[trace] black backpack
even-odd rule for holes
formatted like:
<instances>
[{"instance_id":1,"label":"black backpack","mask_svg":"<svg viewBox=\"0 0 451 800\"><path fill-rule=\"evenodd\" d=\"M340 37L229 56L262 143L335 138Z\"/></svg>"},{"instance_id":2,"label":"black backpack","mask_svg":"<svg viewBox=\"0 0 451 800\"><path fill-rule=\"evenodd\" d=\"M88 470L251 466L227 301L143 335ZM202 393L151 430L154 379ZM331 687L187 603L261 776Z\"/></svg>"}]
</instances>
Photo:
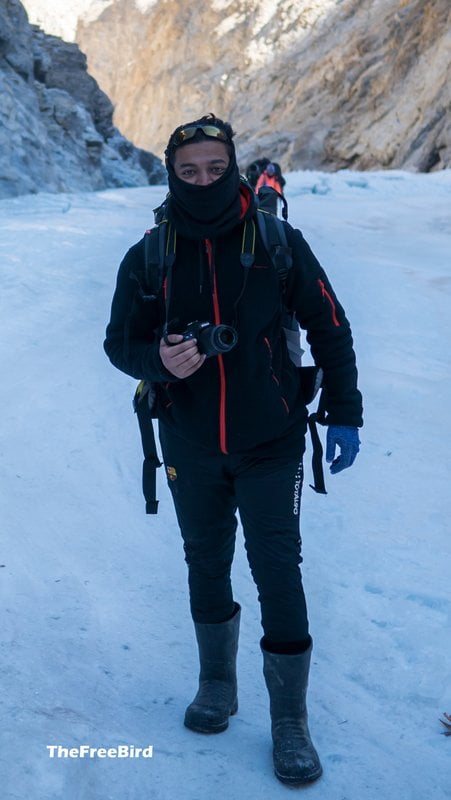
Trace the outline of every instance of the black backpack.
<instances>
[{"instance_id":1,"label":"black backpack","mask_svg":"<svg viewBox=\"0 0 451 800\"><path fill-rule=\"evenodd\" d=\"M245 223L241 256L241 262L244 269L250 268L254 262L255 226L257 226L264 245L277 272L282 300L289 271L292 265L291 249L288 245L284 224L278 217L258 206L255 218ZM154 209L155 227L145 232L144 240L145 262L145 299L151 301L156 300L168 269L175 262L175 251L176 233L166 217L166 199L162 205ZM156 470L161 464L157 454L152 419L156 418L155 407L155 387L151 382L143 380L138 385L132 402L137 416L142 440L144 455L142 486L146 504L146 514L157 514L158 502L156 498ZM308 405L313 401L322 386L323 373L321 368L314 366L302 366L301 361L303 351L300 344L300 328L294 314L284 306L282 326L291 360L299 370L304 401ZM325 420L325 390L322 388L317 411L308 415L308 423L313 447L312 464L314 483L310 486L318 493L326 494L322 462L323 451L316 424Z\"/></svg>"},{"instance_id":2,"label":"black backpack","mask_svg":"<svg viewBox=\"0 0 451 800\"><path fill-rule=\"evenodd\" d=\"M277 216L277 208L278 202L280 199L282 211L282 216L284 220L288 220L288 205L285 196L279 192L273 187L266 185L264 185L259 188L257 195L260 209L265 210Z\"/></svg>"}]
</instances>

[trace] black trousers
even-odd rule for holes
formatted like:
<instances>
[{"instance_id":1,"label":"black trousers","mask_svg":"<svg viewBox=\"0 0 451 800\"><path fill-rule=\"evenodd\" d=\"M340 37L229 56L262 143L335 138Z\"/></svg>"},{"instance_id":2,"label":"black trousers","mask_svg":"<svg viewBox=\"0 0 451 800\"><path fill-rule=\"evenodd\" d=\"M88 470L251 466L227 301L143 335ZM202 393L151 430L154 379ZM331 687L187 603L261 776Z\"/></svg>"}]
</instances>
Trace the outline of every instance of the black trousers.
<instances>
[{"instance_id":1,"label":"black trousers","mask_svg":"<svg viewBox=\"0 0 451 800\"><path fill-rule=\"evenodd\" d=\"M191 612L194 622L211 623L224 621L234 613L234 602L230 577L234 551L238 509L243 529L245 546L252 575L258 590L264 636L273 642L293 642L308 639L308 619L300 569L301 557L301 542L299 524L304 438L303 430L259 447L247 454L224 455L196 448L160 423L160 438L167 477L184 543L185 558L188 565Z\"/></svg>"}]
</instances>

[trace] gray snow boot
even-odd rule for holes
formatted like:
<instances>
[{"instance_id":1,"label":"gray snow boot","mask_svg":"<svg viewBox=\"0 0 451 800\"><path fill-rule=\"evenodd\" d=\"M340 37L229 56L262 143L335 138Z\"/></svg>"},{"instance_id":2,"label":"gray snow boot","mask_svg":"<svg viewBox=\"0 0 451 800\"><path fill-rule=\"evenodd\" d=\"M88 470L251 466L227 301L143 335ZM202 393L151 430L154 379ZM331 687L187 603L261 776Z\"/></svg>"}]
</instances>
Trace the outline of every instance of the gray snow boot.
<instances>
[{"instance_id":1,"label":"gray snow boot","mask_svg":"<svg viewBox=\"0 0 451 800\"><path fill-rule=\"evenodd\" d=\"M306 703L306 696L312 645L304 653L293 655L277 654L266 651L261 640L264 663L263 671L270 698L271 730L272 730L274 769L277 778L283 783L294 786L312 782L321 776L322 768L318 755L312 743L308 727L308 717Z\"/></svg>"},{"instance_id":2,"label":"gray snow boot","mask_svg":"<svg viewBox=\"0 0 451 800\"><path fill-rule=\"evenodd\" d=\"M221 623L195 623L195 631L198 645L200 662L199 689L193 701L186 709L184 721L185 726L194 731L202 733L220 733L228 727L229 716L235 714L238 708L237 695L236 663L240 618L240 606L235 603L236 609L233 618Z\"/></svg>"}]
</instances>

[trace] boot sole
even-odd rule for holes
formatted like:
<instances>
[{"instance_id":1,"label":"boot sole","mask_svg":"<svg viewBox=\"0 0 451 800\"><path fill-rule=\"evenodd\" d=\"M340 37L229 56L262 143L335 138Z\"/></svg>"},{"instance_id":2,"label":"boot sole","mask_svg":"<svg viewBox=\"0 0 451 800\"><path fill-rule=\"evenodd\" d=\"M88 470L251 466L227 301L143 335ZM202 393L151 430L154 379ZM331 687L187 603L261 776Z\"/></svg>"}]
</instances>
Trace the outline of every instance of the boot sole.
<instances>
[{"instance_id":1,"label":"boot sole","mask_svg":"<svg viewBox=\"0 0 451 800\"><path fill-rule=\"evenodd\" d=\"M222 723L215 726L206 724L202 726L202 725L191 724L187 722L186 716L185 715L184 723L185 727L192 731L199 733L206 734L214 734L223 732L228 728L229 722L228 718ZM238 709L238 702L236 701L230 712L229 716L232 716L236 714Z\"/></svg>"},{"instance_id":2,"label":"boot sole","mask_svg":"<svg viewBox=\"0 0 451 800\"><path fill-rule=\"evenodd\" d=\"M291 778L287 776L280 775L276 770L274 773L280 782L293 787L298 786L305 785L313 782L317 780L322 775L323 771L322 766L319 770L309 776L301 779L299 778Z\"/></svg>"}]
</instances>

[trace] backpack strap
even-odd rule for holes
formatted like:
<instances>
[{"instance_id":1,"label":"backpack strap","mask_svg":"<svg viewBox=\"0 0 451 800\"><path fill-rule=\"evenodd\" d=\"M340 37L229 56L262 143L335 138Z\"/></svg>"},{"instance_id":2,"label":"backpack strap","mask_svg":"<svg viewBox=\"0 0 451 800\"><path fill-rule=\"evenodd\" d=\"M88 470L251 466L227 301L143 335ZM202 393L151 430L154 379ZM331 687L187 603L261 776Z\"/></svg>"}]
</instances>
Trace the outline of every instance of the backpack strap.
<instances>
[{"instance_id":1,"label":"backpack strap","mask_svg":"<svg viewBox=\"0 0 451 800\"><path fill-rule=\"evenodd\" d=\"M176 230L165 218L153 228L145 232L144 241L145 277L146 286L149 292L147 299L156 299L160 290L166 275L175 262L176 248Z\"/></svg>"},{"instance_id":2,"label":"backpack strap","mask_svg":"<svg viewBox=\"0 0 451 800\"><path fill-rule=\"evenodd\" d=\"M161 234L160 225L152 229L146 230L144 238L144 262L145 272L144 270L146 288L149 293L146 297L150 300L156 299L159 291L162 272L162 265L160 257L160 240L165 238Z\"/></svg>"},{"instance_id":3,"label":"backpack strap","mask_svg":"<svg viewBox=\"0 0 451 800\"><path fill-rule=\"evenodd\" d=\"M286 221L288 220L288 204L285 195L279 193L279 196L282 202L282 209L281 211L283 219Z\"/></svg>"},{"instance_id":4,"label":"backpack strap","mask_svg":"<svg viewBox=\"0 0 451 800\"><path fill-rule=\"evenodd\" d=\"M277 216L261 209L257 209L256 217L259 231L265 247L268 252L277 272L281 286L282 293L284 292L285 286L289 271L292 266L292 251L288 244L283 222Z\"/></svg>"},{"instance_id":5,"label":"backpack strap","mask_svg":"<svg viewBox=\"0 0 451 800\"><path fill-rule=\"evenodd\" d=\"M158 501L156 497L156 470L162 463L158 458L153 425L153 407L155 400L155 389L152 383L148 381L141 381L137 387L133 401L134 409L137 415L141 437L144 456L142 475L142 487L146 505L146 514L157 514L158 508ZM146 231L144 238L145 280L147 294L146 300L156 300L165 279L171 280L172 267L175 261L176 243L176 231L166 219L162 219L153 229ZM165 296L166 310L167 312L167 300Z\"/></svg>"},{"instance_id":6,"label":"backpack strap","mask_svg":"<svg viewBox=\"0 0 451 800\"><path fill-rule=\"evenodd\" d=\"M308 420L308 425L311 437L313 453L312 454L312 462L313 484L309 484L312 489L318 493L327 494L325 483L323 465L323 449L317 428L317 423L324 424L326 412L326 390L324 386L321 390L317 411L309 415Z\"/></svg>"},{"instance_id":7,"label":"backpack strap","mask_svg":"<svg viewBox=\"0 0 451 800\"><path fill-rule=\"evenodd\" d=\"M157 454L154 431L152 420L152 409L155 397L154 389L151 383L145 381L141 381L136 390L133 401L134 410L137 415L142 442L144 457L142 472L142 488L145 500L147 514L157 514L158 510L158 501L156 498L156 469L162 465Z\"/></svg>"},{"instance_id":8,"label":"backpack strap","mask_svg":"<svg viewBox=\"0 0 451 800\"><path fill-rule=\"evenodd\" d=\"M240 259L242 265L247 271L254 264L255 258L256 227L253 218L249 222L245 220L243 230L242 245Z\"/></svg>"}]
</instances>

